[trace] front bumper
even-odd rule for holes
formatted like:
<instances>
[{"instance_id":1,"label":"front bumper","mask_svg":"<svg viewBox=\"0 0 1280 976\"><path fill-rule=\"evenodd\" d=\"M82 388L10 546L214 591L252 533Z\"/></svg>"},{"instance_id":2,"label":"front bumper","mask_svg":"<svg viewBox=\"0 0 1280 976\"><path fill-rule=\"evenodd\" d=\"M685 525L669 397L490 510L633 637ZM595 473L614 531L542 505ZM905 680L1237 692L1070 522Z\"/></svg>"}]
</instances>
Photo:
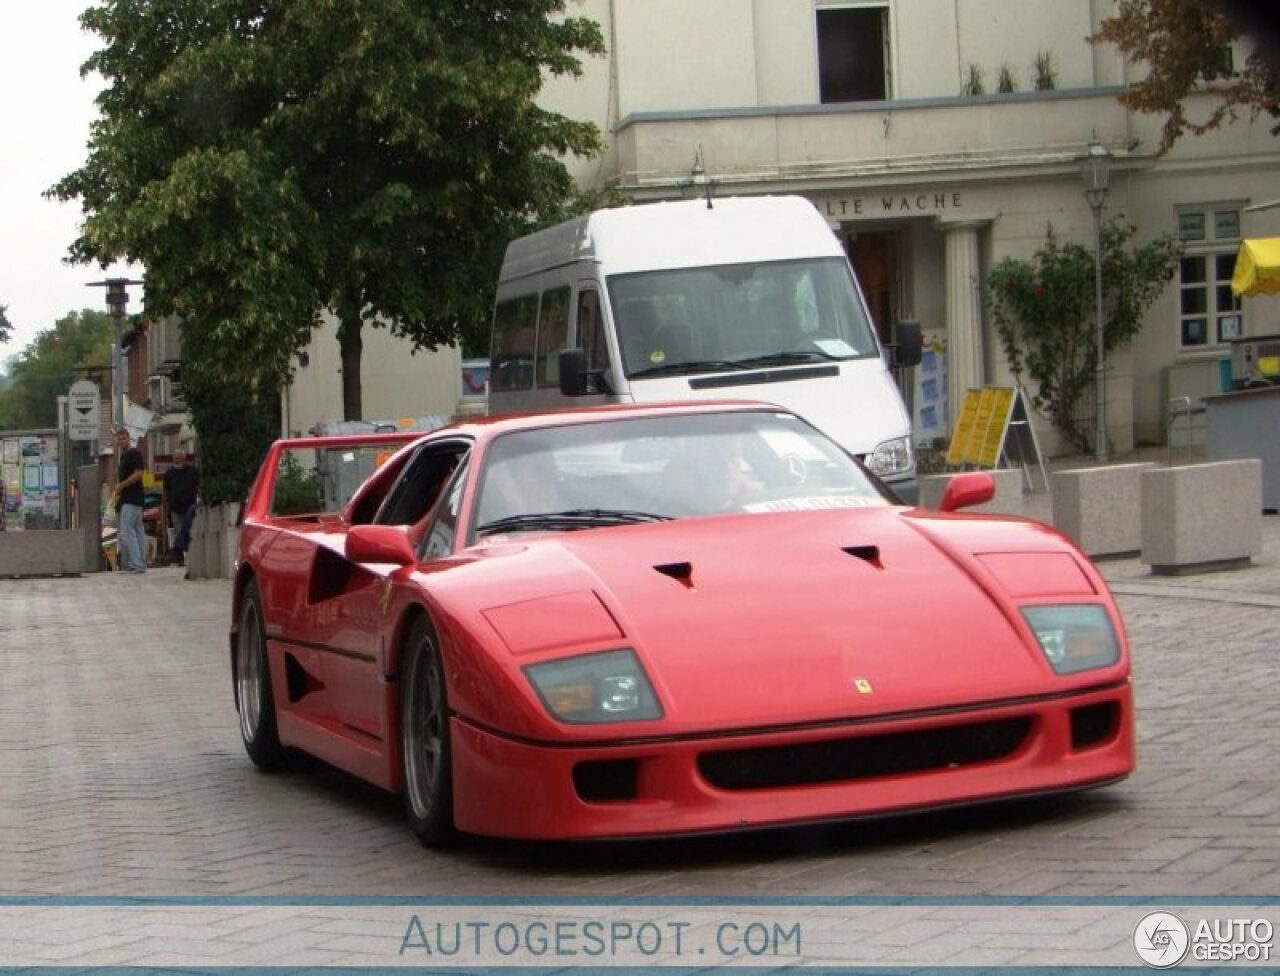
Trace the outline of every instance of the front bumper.
<instances>
[{"instance_id":1,"label":"front bumper","mask_svg":"<svg viewBox=\"0 0 1280 976\"><path fill-rule=\"evenodd\" d=\"M674 740L588 745L554 745L514 741L455 718L452 730L455 822L462 831L492 836L535 839L599 839L725 831L849 818L1089 787L1121 779L1135 768L1131 688L1127 682L1080 693L865 722L732 733Z\"/></svg>"}]
</instances>

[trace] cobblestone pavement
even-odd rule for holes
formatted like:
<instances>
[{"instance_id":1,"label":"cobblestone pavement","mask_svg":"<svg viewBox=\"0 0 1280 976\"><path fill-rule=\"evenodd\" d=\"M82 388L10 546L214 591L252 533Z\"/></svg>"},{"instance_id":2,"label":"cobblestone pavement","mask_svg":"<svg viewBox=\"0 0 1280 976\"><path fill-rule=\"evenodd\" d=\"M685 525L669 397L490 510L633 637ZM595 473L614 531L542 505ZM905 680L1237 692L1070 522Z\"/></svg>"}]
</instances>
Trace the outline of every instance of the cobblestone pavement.
<instances>
[{"instance_id":1,"label":"cobblestone pavement","mask_svg":"<svg viewBox=\"0 0 1280 976\"><path fill-rule=\"evenodd\" d=\"M1211 575L1157 579L1135 560L1103 562L1127 619L1135 660L1140 758L1138 772L1122 784L1076 796L846 825L670 842L584 846L472 842L448 853L422 850L403 824L398 801L319 765L276 776L256 772L241 750L230 686L226 634L230 585L225 580L184 581L181 569L157 569L140 578L113 574L0 582L0 895L320 896L403 895L789 896L1274 895L1280 891L1280 712L1275 703L1280 622L1280 516L1264 518L1264 552L1249 569Z\"/></svg>"}]
</instances>

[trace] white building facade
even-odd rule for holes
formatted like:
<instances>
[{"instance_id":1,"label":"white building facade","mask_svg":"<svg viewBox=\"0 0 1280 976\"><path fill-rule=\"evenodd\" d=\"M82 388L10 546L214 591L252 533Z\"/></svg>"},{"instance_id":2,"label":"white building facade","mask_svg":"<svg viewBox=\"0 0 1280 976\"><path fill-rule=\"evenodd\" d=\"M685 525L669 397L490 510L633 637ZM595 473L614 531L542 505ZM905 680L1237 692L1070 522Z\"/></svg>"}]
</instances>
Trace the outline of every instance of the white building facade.
<instances>
[{"instance_id":1,"label":"white building facade","mask_svg":"<svg viewBox=\"0 0 1280 976\"><path fill-rule=\"evenodd\" d=\"M1241 237L1280 232L1280 213L1247 209L1280 196L1280 139L1270 134L1271 119L1242 119L1211 135L1183 138L1167 156L1156 155L1163 118L1130 113L1115 97L1135 73L1114 48L1085 40L1116 7L1112 0L621 0L569 0L569 14L594 18L604 30L609 56L588 60L581 79L550 79L541 101L549 108L599 125L609 144L602 159L570 164L581 185L613 183L636 202L689 195L694 161L700 159L716 195L795 194L811 199L846 245L882 335L899 319L916 318L945 345L951 418L966 388L1013 383L986 308L983 283L989 270L1004 257L1030 258L1051 228L1059 238L1093 246L1093 215L1083 195L1079 160L1094 139L1115 156L1103 219L1120 215L1136 226L1138 244L1164 233L1181 233L1188 247L1177 276L1150 310L1141 336L1108 361L1106 424L1113 453L1167 441L1171 396L1216 391L1231 336L1280 332L1280 299L1233 299L1228 284ZM1048 425L1036 421L1042 441L1052 453L1058 446ZM1002 74L1014 91L997 91Z\"/></svg>"}]
</instances>

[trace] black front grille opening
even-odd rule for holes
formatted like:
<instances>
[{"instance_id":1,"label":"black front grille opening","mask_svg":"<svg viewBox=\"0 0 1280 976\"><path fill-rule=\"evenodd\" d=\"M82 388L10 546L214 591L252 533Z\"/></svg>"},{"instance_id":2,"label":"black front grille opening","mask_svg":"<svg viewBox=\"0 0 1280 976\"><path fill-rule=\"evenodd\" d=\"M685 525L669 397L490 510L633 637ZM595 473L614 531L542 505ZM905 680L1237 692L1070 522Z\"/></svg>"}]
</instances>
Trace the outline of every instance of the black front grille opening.
<instances>
[{"instance_id":1,"label":"black front grille opening","mask_svg":"<svg viewBox=\"0 0 1280 976\"><path fill-rule=\"evenodd\" d=\"M1118 703L1111 701L1073 708L1070 713L1071 746L1073 750L1086 749L1113 740L1119 729L1120 710Z\"/></svg>"},{"instance_id":2,"label":"black front grille opening","mask_svg":"<svg viewBox=\"0 0 1280 976\"><path fill-rule=\"evenodd\" d=\"M862 780L959 767L1000 760L1014 753L1025 741L1031 729L1031 718L1022 717L910 732L854 737L788 746L733 750L703 754L698 761L699 772L711 785L724 790L768 789Z\"/></svg>"},{"instance_id":3,"label":"black front grille opening","mask_svg":"<svg viewBox=\"0 0 1280 976\"><path fill-rule=\"evenodd\" d=\"M638 762L633 759L588 761L577 764L572 771L575 790L584 803L612 803L636 800L638 789Z\"/></svg>"}]
</instances>

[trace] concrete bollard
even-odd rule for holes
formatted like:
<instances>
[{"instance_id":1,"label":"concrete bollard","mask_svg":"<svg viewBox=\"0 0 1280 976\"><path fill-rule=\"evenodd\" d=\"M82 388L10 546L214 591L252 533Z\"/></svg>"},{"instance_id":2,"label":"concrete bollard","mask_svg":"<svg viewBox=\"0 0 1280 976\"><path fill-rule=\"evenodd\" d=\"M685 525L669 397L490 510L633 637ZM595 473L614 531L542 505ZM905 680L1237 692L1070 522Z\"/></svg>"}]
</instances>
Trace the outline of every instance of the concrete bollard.
<instances>
[{"instance_id":1,"label":"concrete bollard","mask_svg":"<svg viewBox=\"0 0 1280 976\"><path fill-rule=\"evenodd\" d=\"M1054 471L1050 476L1052 523L1057 529L1076 543L1090 557L1130 555L1138 553L1142 547L1141 516L1141 474L1155 465L1149 463L1134 463Z\"/></svg>"},{"instance_id":2,"label":"concrete bollard","mask_svg":"<svg viewBox=\"0 0 1280 976\"><path fill-rule=\"evenodd\" d=\"M190 545L185 559L187 572L187 576L192 579L208 578L206 567L208 544L208 536L207 527L209 519L209 509L205 506L200 506L194 518L191 533Z\"/></svg>"},{"instance_id":3,"label":"concrete bollard","mask_svg":"<svg viewBox=\"0 0 1280 976\"><path fill-rule=\"evenodd\" d=\"M1262 462L1257 459L1241 459L1152 469L1141 473L1141 559L1157 575L1175 575L1242 568L1261 552L1262 506Z\"/></svg>"}]
</instances>

